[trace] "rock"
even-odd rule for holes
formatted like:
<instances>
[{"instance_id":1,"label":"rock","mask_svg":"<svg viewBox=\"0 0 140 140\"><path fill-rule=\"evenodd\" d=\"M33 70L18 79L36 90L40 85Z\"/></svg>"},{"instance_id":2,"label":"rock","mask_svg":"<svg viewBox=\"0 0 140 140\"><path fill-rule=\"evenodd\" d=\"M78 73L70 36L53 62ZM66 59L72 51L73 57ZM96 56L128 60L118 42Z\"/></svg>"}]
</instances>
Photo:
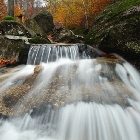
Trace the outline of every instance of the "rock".
<instances>
[{"instance_id":1,"label":"rock","mask_svg":"<svg viewBox=\"0 0 140 140\"><path fill-rule=\"evenodd\" d=\"M44 31L42 29L37 23L35 20L36 19L27 19L25 23L26 27L30 28L32 30L39 36L46 37L46 35Z\"/></svg>"},{"instance_id":2,"label":"rock","mask_svg":"<svg viewBox=\"0 0 140 140\"><path fill-rule=\"evenodd\" d=\"M70 30L63 29L63 30L58 33L53 34L52 40L56 41L54 42L63 43L83 43L83 37L81 36L76 35Z\"/></svg>"},{"instance_id":3,"label":"rock","mask_svg":"<svg viewBox=\"0 0 140 140\"><path fill-rule=\"evenodd\" d=\"M43 38L39 36L38 36L36 37L35 37L31 39L29 39L29 43L34 44L51 44L50 40L47 38Z\"/></svg>"},{"instance_id":4,"label":"rock","mask_svg":"<svg viewBox=\"0 0 140 140\"><path fill-rule=\"evenodd\" d=\"M61 31L63 29L63 25L61 23L57 22L53 25L55 25L55 29L59 31Z\"/></svg>"},{"instance_id":5,"label":"rock","mask_svg":"<svg viewBox=\"0 0 140 140\"><path fill-rule=\"evenodd\" d=\"M62 107L68 104L74 103L82 101L87 102L95 102L101 104L111 105L114 104L118 104L121 106L130 106L130 105L127 99L131 99L136 100L136 99L132 92L120 79L115 73L115 65L121 61L117 60L105 58L98 58L95 62L95 60L92 61L96 68L100 63L101 68L97 70L97 74L92 76L94 76L94 84L89 82L85 85L84 79L80 81L81 80L76 79L79 77L80 71L78 70L79 66L79 62L74 63L69 69L65 69L66 65L60 65L53 74L53 76L47 82L45 78L42 84L42 80L40 71L44 68L37 65L34 70L34 74L32 74L27 77L20 77L20 79L24 79L22 83L8 88L0 94L0 108L2 115L11 116L17 116L22 115L32 109L33 109L34 113L38 112L40 107L46 108L48 105L54 107L54 108L58 107ZM99 76L103 78L105 77L111 82L107 83L114 89L106 88L104 81L100 82ZM65 76L65 70L68 72ZM40 89L39 83L42 85ZM71 87L71 82L74 83ZM75 84L74 82L76 82L76 87ZM64 73L62 72L64 69ZM76 81L78 80L78 84ZM13 69L10 70L13 71Z\"/></svg>"},{"instance_id":6,"label":"rock","mask_svg":"<svg viewBox=\"0 0 140 140\"><path fill-rule=\"evenodd\" d=\"M5 59L9 60L11 59L15 59L17 62L18 60L19 53L21 49L24 44L25 43L21 40L15 40L9 39L3 36L0 36L0 47L1 45L0 50L0 59L4 58Z\"/></svg>"},{"instance_id":7,"label":"rock","mask_svg":"<svg viewBox=\"0 0 140 140\"><path fill-rule=\"evenodd\" d=\"M16 64L25 64L27 63L28 53L30 48L30 44L26 44L24 39L23 41L20 37L20 39L14 39L8 38L5 36L0 36L0 60L3 59L10 61L10 60L14 60L16 62L11 65L11 64L6 65L8 66L12 66L12 65L14 66ZM15 37L14 35L13 37Z\"/></svg>"},{"instance_id":8,"label":"rock","mask_svg":"<svg viewBox=\"0 0 140 140\"><path fill-rule=\"evenodd\" d=\"M97 48L94 48L89 45L83 44L77 44L79 50L79 54L82 59L85 54L87 56L85 57L90 57L91 59L99 57L106 57L107 54L104 53Z\"/></svg>"},{"instance_id":9,"label":"rock","mask_svg":"<svg viewBox=\"0 0 140 140\"><path fill-rule=\"evenodd\" d=\"M26 54L26 58L24 54L25 52L23 50L25 42L29 43L28 42L28 39L36 36L36 33L33 31L27 28L23 25L22 24L15 21L6 21L8 20L0 22L0 47L0 59L12 60L11 59L15 60L15 62L20 63L22 63L21 61L27 61L28 52L29 48L27 49ZM25 65L27 63L25 62L24 62ZM24 58L22 57L20 56L24 56ZM30 47L29 45L28 47Z\"/></svg>"},{"instance_id":10,"label":"rock","mask_svg":"<svg viewBox=\"0 0 140 140\"><path fill-rule=\"evenodd\" d=\"M48 34L53 31L54 27L53 19L52 15L48 12L46 11L42 11L44 12L41 12L33 18L37 23L38 25L45 34Z\"/></svg>"},{"instance_id":11,"label":"rock","mask_svg":"<svg viewBox=\"0 0 140 140\"><path fill-rule=\"evenodd\" d=\"M15 105L16 103L16 97L12 96L9 95L8 97L7 95L3 97L3 101L6 107L11 107Z\"/></svg>"},{"instance_id":12,"label":"rock","mask_svg":"<svg viewBox=\"0 0 140 140\"><path fill-rule=\"evenodd\" d=\"M30 43L36 44L40 43L39 44L45 43L46 44L51 42L46 38L46 39L37 36L37 33L39 33L39 31L35 33L35 32L30 29L29 29L20 23L19 23L15 21L3 21L1 22L0 23L0 47L0 59L4 59L9 60L14 59L17 65L18 64L26 64L28 56L28 52L30 47L29 42L30 40ZM34 28L36 28L35 26Z\"/></svg>"},{"instance_id":13,"label":"rock","mask_svg":"<svg viewBox=\"0 0 140 140\"><path fill-rule=\"evenodd\" d=\"M77 29L73 30L74 34L79 35L84 37L88 34L89 30L90 29L86 29L85 28L81 29Z\"/></svg>"},{"instance_id":14,"label":"rock","mask_svg":"<svg viewBox=\"0 0 140 140\"><path fill-rule=\"evenodd\" d=\"M25 26L20 23L15 21L10 21L7 20L0 22L0 35L7 35L18 36L22 36L30 38L36 36L36 33L32 31L31 30L26 28Z\"/></svg>"},{"instance_id":15,"label":"rock","mask_svg":"<svg viewBox=\"0 0 140 140\"><path fill-rule=\"evenodd\" d=\"M92 45L98 45L101 50L107 53L116 53L122 56L130 62L132 62L139 70L140 68L140 19L140 1L134 1L130 2L127 0L123 0L111 5L98 15L93 24L92 28L89 32L85 39L85 43Z\"/></svg>"},{"instance_id":16,"label":"rock","mask_svg":"<svg viewBox=\"0 0 140 140\"><path fill-rule=\"evenodd\" d=\"M28 54L30 48L30 44L23 44L23 45L20 50L19 52L18 59L18 64L27 64Z\"/></svg>"},{"instance_id":17,"label":"rock","mask_svg":"<svg viewBox=\"0 0 140 140\"><path fill-rule=\"evenodd\" d=\"M34 68L34 73L39 73L43 68L43 67L39 65Z\"/></svg>"}]
</instances>

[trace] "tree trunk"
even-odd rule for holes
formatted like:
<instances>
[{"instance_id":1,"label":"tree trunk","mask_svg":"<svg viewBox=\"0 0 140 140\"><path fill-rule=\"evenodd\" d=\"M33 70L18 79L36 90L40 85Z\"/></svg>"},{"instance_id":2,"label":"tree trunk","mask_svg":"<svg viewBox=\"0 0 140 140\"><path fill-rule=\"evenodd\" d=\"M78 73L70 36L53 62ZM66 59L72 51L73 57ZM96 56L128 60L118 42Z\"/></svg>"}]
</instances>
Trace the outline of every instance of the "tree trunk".
<instances>
[{"instance_id":1,"label":"tree trunk","mask_svg":"<svg viewBox=\"0 0 140 140\"><path fill-rule=\"evenodd\" d=\"M18 4L17 0L15 0L15 5L17 5Z\"/></svg>"},{"instance_id":2,"label":"tree trunk","mask_svg":"<svg viewBox=\"0 0 140 140\"><path fill-rule=\"evenodd\" d=\"M25 21L25 18L28 6L28 0L24 0L23 7L22 19L22 23L26 22Z\"/></svg>"},{"instance_id":3,"label":"tree trunk","mask_svg":"<svg viewBox=\"0 0 140 140\"><path fill-rule=\"evenodd\" d=\"M14 18L14 0L8 0L8 14L9 16L13 16Z\"/></svg>"}]
</instances>

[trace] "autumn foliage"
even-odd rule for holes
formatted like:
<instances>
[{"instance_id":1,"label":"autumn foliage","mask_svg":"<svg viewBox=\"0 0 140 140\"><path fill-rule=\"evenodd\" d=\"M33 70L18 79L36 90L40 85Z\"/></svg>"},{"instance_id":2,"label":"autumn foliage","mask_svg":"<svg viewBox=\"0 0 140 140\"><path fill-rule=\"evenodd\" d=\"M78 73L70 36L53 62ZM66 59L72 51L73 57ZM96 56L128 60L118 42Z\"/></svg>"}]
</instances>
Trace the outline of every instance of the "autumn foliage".
<instances>
[{"instance_id":1,"label":"autumn foliage","mask_svg":"<svg viewBox=\"0 0 140 140\"><path fill-rule=\"evenodd\" d=\"M110 0L63 0L55 1L53 0L51 4L51 1L48 6L49 10L52 14L54 18L54 22L59 22L63 24L66 27L70 29L81 28L87 28L91 27L93 21L96 16L106 7L110 4Z\"/></svg>"},{"instance_id":2,"label":"autumn foliage","mask_svg":"<svg viewBox=\"0 0 140 140\"><path fill-rule=\"evenodd\" d=\"M4 0L1 0L0 3L0 21L3 20L3 19L7 13L7 7L5 3L4 4Z\"/></svg>"},{"instance_id":3,"label":"autumn foliage","mask_svg":"<svg viewBox=\"0 0 140 140\"><path fill-rule=\"evenodd\" d=\"M46 10L46 7L40 7L40 3L37 3L36 6L34 6L36 2L35 0L29 0L27 4L27 10L25 13L24 6L24 2L26 1L22 0L14 0L16 1L14 7L14 18L18 21L23 23L26 19L32 18L37 14L43 9L44 10ZM6 15L7 17L7 6L6 2L5 4L6 0L0 0L0 21L2 21L3 20Z\"/></svg>"},{"instance_id":4,"label":"autumn foliage","mask_svg":"<svg viewBox=\"0 0 140 140\"><path fill-rule=\"evenodd\" d=\"M24 8L25 2L25 0L15 0L14 13L15 19L23 23L27 19L32 18L42 10L47 10L53 15L54 19L54 23L57 22L63 23L64 27L71 29L82 28L90 28L92 25L93 21L98 14L106 7L111 4L119 0L43 0L48 2L49 3L45 6L47 7L41 7L40 0L28 0L26 4L27 4L27 6L26 13ZM2 18L7 15L7 5L3 2L6 0L1 0L0 3L0 21L4 19Z\"/></svg>"},{"instance_id":5,"label":"autumn foliage","mask_svg":"<svg viewBox=\"0 0 140 140\"><path fill-rule=\"evenodd\" d=\"M16 62L15 59L8 60L3 58L4 59L0 59L0 67L8 64L14 64Z\"/></svg>"}]
</instances>

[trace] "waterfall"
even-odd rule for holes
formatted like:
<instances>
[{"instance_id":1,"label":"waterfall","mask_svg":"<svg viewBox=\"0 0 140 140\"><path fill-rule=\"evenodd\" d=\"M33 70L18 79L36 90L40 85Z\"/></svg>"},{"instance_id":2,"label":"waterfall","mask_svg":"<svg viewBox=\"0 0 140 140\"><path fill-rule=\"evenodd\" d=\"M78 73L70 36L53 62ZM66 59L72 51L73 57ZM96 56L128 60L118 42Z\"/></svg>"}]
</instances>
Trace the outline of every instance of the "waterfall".
<instances>
[{"instance_id":1,"label":"waterfall","mask_svg":"<svg viewBox=\"0 0 140 140\"><path fill-rule=\"evenodd\" d=\"M96 58L99 54L98 50L96 49L94 49L94 53L92 53L93 48L91 46L83 44L45 44L41 45L31 45L28 55L27 65L38 65L42 62L46 63L51 62L53 62L63 58L67 59L76 60L83 59Z\"/></svg>"},{"instance_id":2,"label":"waterfall","mask_svg":"<svg viewBox=\"0 0 140 140\"><path fill-rule=\"evenodd\" d=\"M26 66L21 66L7 70L7 72L0 74L0 108L3 115L7 115L11 116L6 119L2 116L0 122L0 140L76 140L139 140L140 138L140 74L131 64L120 58L116 59L102 58L91 59L88 51L81 52L80 50L83 45L71 44L72 45L60 44L52 44L50 45L32 45L29 52L27 64ZM7 81L11 83L7 85Z\"/></svg>"},{"instance_id":3,"label":"waterfall","mask_svg":"<svg viewBox=\"0 0 140 140\"><path fill-rule=\"evenodd\" d=\"M50 45L32 45L30 49L28 57L27 64L37 65L41 63L42 62L46 63L51 62L57 61L57 60L61 58L65 58L73 60L78 60L79 58L79 53L78 46L76 45L68 45L62 44L64 45L60 44L58 45L52 44L48 44Z\"/></svg>"}]
</instances>

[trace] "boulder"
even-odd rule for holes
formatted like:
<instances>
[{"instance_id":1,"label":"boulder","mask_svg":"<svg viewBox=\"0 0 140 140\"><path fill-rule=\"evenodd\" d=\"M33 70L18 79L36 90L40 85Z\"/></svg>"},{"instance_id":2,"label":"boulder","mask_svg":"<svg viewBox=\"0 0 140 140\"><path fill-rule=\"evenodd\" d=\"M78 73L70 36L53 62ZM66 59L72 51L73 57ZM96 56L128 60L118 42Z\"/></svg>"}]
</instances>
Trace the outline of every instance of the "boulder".
<instances>
[{"instance_id":1,"label":"boulder","mask_svg":"<svg viewBox=\"0 0 140 140\"><path fill-rule=\"evenodd\" d=\"M62 107L68 104L71 104L79 102L92 102L100 104L109 105L115 105L117 104L123 107L127 107L131 106L128 100L128 98L136 101L136 98L133 93L131 89L128 88L126 84L121 81L119 77L115 73L115 67L116 63L120 64L120 60L118 59L98 58L96 61L92 59L92 63L96 69L93 73L93 77L94 81L89 82L85 83L84 78L79 79L81 75L81 71L79 71L79 62L78 61L70 65L70 63L63 65L61 65L56 69L51 78L49 78L49 82L46 83L46 79L40 84L43 84L40 89L37 85L41 83L38 79L44 80L41 77L42 74L40 73L45 67L36 66L33 73L26 77L21 76L17 77L14 81L15 83L22 79L23 82L19 84L10 86L5 90L1 91L0 98L0 106L1 114L7 116L20 116L28 112L32 109L36 112L40 107L49 106L54 108L58 107ZM102 83L99 79L99 76L103 78L106 77L110 81L109 85L114 89L106 88L104 80ZM5 69L0 73L0 77L3 73L8 74L9 70ZM86 69L85 74L91 72L91 67L90 69ZM49 71L43 71L46 72L46 76ZM31 93L29 97L28 95L29 91ZM14 67L10 70L14 71ZM2 83L5 79L1 79ZM99 64L102 68L99 68ZM93 82L95 83L93 87ZM115 90L117 92L112 92ZM96 70L96 74L94 74ZM76 82L76 87L75 85Z\"/></svg>"},{"instance_id":2,"label":"boulder","mask_svg":"<svg viewBox=\"0 0 140 140\"><path fill-rule=\"evenodd\" d=\"M39 73L43 68L43 67L39 65L34 68L34 73Z\"/></svg>"},{"instance_id":3,"label":"boulder","mask_svg":"<svg viewBox=\"0 0 140 140\"><path fill-rule=\"evenodd\" d=\"M20 39L11 39L4 36L0 36L0 60L2 59L9 60L14 60L16 64L26 64L28 56L28 52L30 47L30 43L29 45L26 45L24 40Z\"/></svg>"},{"instance_id":4,"label":"boulder","mask_svg":"<svg viewBox=\"0 0 140 140\"><path fill-rule=\"evenodd\" d=\"M9 20L5 20L1 22L0 23L0 35L9 35L18 36L22 36L30 38L36 36L36 33L33 31L27 28L22 24L18 22Z\"/></svg>"},{"instance_id":5,"label":"boulder","mask_svg":"<svg viewBox=\"0 0 140 140\"><path fill-rule=\"evenodd\" d=\"M63 27L62 23L58 22L55 22L54 27L55 25L55 29L58 31L60 31L64 28Z\"/></svg>"},{"instance_id":6,"label":"boulder","mask_svg":"<svg viewBox=\"0 0 140 140\"><path fill-rule=\"evenodd\" d=\"M0 22L0 55L0 59L9 60L8 63L10 60L14 60L17 64L26 64L28 56L28 53L30 46L29 42L34 44L34 43L38 44L39 43L50 43L50 41L46 38L38 37L39 31L41 35L41 31L43 30L39 30L40 27L38 26L38 30L37 28L35 25L34 28L37 29L36 32L35 32L30 29L29 29L20 23L19 23L15 21L4 21Z\"/></svg>"},{"instance_id":7,"label":"boulder","mask_svg":"<svg viewBox=\"0 0 140 140\"><path fill-rule=\"evenodd\" d=\"M53 31L54 27L53 19L52 15L48 12L46 11L42 11L44 12L41 12L33 18L37 23L38 25L45 34L48 34Z\"/></svg>"},{"instance_id":8,"label":"boulder","mask_svg":"<svg viewBox=\"0 0 140 140\"><path fill-rule=\"evenodd\" d=\"M14 63L20 64L22 63L23 65L23 60L25 65L27 60L28 55L28 51L30 47L29 45L25 50L25 42L28 42L28 38L29 39L36 36L36 33L33 31L27 28L23 25L22 24L15 21L5 21L7 20L0 22L0 47L0 60L6 60L11 61L9 60L14 60ZM25 51L26 49L26 53L25 55Z\"/></svg>"},{"instance_id":9,"label":"boulder","mask_svg":"<svg viewBox=\"0 0 140 140\"><path fill-rule=\"evenodd\" d=\"M37 23L35 20L36 19L27 19L25 23L26 27L30 28L32 30L39 36L41 36L46 37L46 35L44 31L42 29Z\"/></svg>"},{"instance_id":10,"label":"boulder","mask_svg":"<svg viewBox=\"0 0 140 140\"><path fill-rule=\"evenodd\" d=\"M83 37L81 36L75 35L72 31L67 29L68 30L64 29L62 30L58 33L54 33L52 39L54 41L60 43L83 43Z\"/></svg>"},{"instance_id":11,"label":"boulder","mask_svg":"<svg viewBox=\"0 0 140 140\"><path fill-rule=\"evenodd\" d=\"M92 45L98 45L99 49L107 53L116 53L122 56L130 62L132 62L139 70L140 68L140 19L140 1L133 1L123 0L111 5L98 15L93 24L92 28L89 32L85 39L85 43Z\"/></svg>"}]
</instances>

